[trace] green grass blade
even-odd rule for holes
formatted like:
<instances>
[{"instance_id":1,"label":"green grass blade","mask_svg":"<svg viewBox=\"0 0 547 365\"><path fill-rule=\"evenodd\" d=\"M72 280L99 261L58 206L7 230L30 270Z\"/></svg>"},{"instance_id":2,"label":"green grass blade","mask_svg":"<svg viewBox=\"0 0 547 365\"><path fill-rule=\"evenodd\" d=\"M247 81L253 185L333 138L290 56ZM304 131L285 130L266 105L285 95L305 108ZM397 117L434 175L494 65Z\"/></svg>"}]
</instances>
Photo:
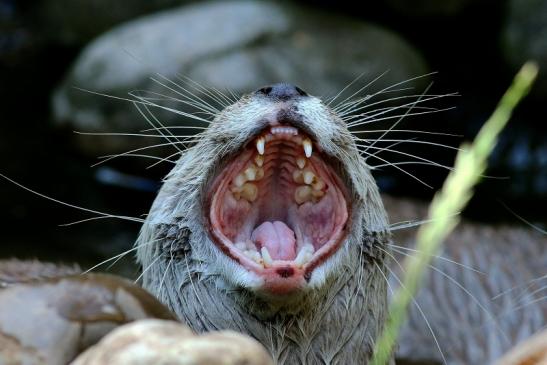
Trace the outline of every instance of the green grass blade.
<instances>
[{"instance_id":1,"label":"green grass blade","mask_svg":"<svg viewBox=\"0 0 547 365\"><path fill-rule=\"evenodd\" d=\"M473 193L473 187L480 179L486 168L488 157L494 148L499 134L510 118L513 110L516 106L529 91L537 75L538 69L534 63L528 62L521 69L515 77L512 84L503 96L494 112L481 129L472 145L464 144L456 157L455 168L448 176L440 192L436 194L429 208L429 222L419 228L417 235L417 250L419 254L407 257L404 263L406 273L401 286L394 294L389 310L389 314L382 333L376 345L371 364L376 365L386 365L391 356L400 327L406 318L408 306L415 294L433 256L437 254L443 241L459 222L457 213L463 210Z\"/></svg>"}]
</instances>

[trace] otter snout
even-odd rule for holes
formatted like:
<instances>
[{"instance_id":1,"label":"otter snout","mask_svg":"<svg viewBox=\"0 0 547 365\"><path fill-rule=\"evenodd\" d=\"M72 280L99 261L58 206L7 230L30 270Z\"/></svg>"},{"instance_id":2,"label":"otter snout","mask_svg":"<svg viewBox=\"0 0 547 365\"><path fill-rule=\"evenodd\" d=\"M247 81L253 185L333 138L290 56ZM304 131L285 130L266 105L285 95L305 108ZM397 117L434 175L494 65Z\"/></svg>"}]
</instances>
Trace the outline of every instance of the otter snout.
<instances>
[{"instance_id":1,"label":"otter snout","mask_svg":"<svg viewBox=\"0 0 547 365\"><path fill-rule=\"evenodd\" d=\"M301 97L307 97L308 95L305 91L294 85L287 83L278 83L263 87L254 92L256 94L260 94L270 98L283 101L287 101L293 99Z\"/></svg>"}]
</instances>

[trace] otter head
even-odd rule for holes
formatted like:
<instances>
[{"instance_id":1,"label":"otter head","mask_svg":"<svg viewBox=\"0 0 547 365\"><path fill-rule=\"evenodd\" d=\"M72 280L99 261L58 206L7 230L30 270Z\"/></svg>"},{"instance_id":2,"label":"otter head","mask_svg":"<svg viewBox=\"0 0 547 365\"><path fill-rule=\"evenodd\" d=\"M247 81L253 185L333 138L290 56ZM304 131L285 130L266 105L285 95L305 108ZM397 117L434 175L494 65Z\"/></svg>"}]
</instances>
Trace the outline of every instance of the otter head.
<instances>
[{"instance_id":1,"label":"otter head","mask_svg":"<svg viewBox=\"0 0 547 365\"><path fill-rule=\"evenodd\" d=\"M199 137L197 143L185 151L175 167L166 179L141 232L138 255L145 271L143 284L173 306L167 294L162 294L162 285L180 285L185 276L197 282L213 281L215 290L224 291L245 290L247 297L268 297L269 302L288 302L289 298L312 292L326 291L333 280L346 278L361 270L355 266L363 265L363 251L369 258L376 254L370 239L377 232L387 232L387 221L375 183L344 122L326 104L293 85L281 83L262 88L245 96L219 113Z\"/></svg>"}]
</instances>

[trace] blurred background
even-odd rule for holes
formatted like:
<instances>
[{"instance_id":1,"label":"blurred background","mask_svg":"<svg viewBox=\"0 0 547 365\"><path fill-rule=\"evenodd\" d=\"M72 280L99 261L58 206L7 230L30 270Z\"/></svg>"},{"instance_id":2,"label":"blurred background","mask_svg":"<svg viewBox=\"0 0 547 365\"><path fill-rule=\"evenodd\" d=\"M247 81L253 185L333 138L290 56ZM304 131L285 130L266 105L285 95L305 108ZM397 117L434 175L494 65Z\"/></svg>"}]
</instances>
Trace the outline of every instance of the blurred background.
<instances>
[{"instance_id":1,"label":"blurred background","mask_svg":"<svg viewBox=\"0 0 547 365\"><path fill-rule=\"evenodd\" d=\"M459 94L443 98L434 97L409 113L420 114L403 120L394 129L447 133L455 136L394 132L384 138L408 142L377 144L403 153L385 151L369 161L373 165L396 163L409 174L387 165L377 169L375 175L383 193L428 201L446 176L447 169L424 164L427 160L451 167L455 150L412 141L428 141L453 147L473 137L490 113L522 63L533 58L541 67L539 80L510 123L492 157L487 179L482 182L464 216L488 224L515 223L518 219L503 207L503 203L531 222L545 228L547 193L547 0L378 0L373 2L327 1L227 1L137 0L118 2L103 0L0 0L0 172L28 187L53 198L97 211L142 218L147 212L164 175L173 165L144 157L125 156L91 167L102 157L164 142L157 138L88 135L75 133L140 133L150 127L132 103L87 92L82 89L123 98L133 95L155 95L171 107L195 113L186 105L164 99L180 90L169 79L190 89L192 93L214 103L200 87L178 75L186 76L204 85L241 95L269 83L284 81L294 83L310 93L329 99L354 80L339 102L381 75L379 79L358 94L362 97L410 79L371 100L369 112L412 102L429 86L427 95ZM55 261L78 261L85 269L132 246L140 224L118 220L100 219L67 226L61 225L87 219L95 215L65 207L30 193L5 180L0 180L0 221L3 226L0 257L32 257ZM390 114L379 114L380 122L355 126L355 131L388 129L408 109L400 108ZM169 126L202 125L180 115L153 110L154 116ZM173 154L177 149L167 146L134 152L162 158ZM132 276L135 269L127 265L115 265L113 271ZM382 134L360 134L370 139ZM179 129L175 133L188 133L193 129ZM433 113L433 108L450 110ZM429 186L408 175L412 174Z\"/></svg>"}]
</instances>

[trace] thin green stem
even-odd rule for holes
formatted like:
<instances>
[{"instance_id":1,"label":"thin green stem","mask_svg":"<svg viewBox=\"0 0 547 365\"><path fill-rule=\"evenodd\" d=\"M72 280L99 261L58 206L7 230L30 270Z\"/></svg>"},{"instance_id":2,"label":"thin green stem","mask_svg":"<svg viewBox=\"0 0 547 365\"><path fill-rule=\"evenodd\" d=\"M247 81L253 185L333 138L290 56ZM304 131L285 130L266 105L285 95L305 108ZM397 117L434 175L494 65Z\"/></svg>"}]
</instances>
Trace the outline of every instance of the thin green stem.
<instances>
[{"instance_id":1,"label":"thin green stem","mask_svg":"<svg viewBox=\"0 0 547 365\"><path fill-rule=\"evenodd\" d=\"M432 259L438 252L443 241L459 222L458 212L462 211L473 194L473 188L480 179L486 168L488 157L494 148L499 134L510 118L515 107L529 91L537 75L538 69L534 63L528 61L515 76L512 84L503 96L494 112L481 129L472 145L463 144L457 156L454 169L448 176L440 192L436 194L429 208L429 214L428 223L420 227L417 234L417 255L413 255L406 258L404 264L406 273L401 286L394 294L389 310L388 318L385 324L384 329L376 345L371 364L376 365L387 365L393 351L395 342L402 324L406 320L408 307L418 289L420 283Z\"/></svg>"}]
</instances>

